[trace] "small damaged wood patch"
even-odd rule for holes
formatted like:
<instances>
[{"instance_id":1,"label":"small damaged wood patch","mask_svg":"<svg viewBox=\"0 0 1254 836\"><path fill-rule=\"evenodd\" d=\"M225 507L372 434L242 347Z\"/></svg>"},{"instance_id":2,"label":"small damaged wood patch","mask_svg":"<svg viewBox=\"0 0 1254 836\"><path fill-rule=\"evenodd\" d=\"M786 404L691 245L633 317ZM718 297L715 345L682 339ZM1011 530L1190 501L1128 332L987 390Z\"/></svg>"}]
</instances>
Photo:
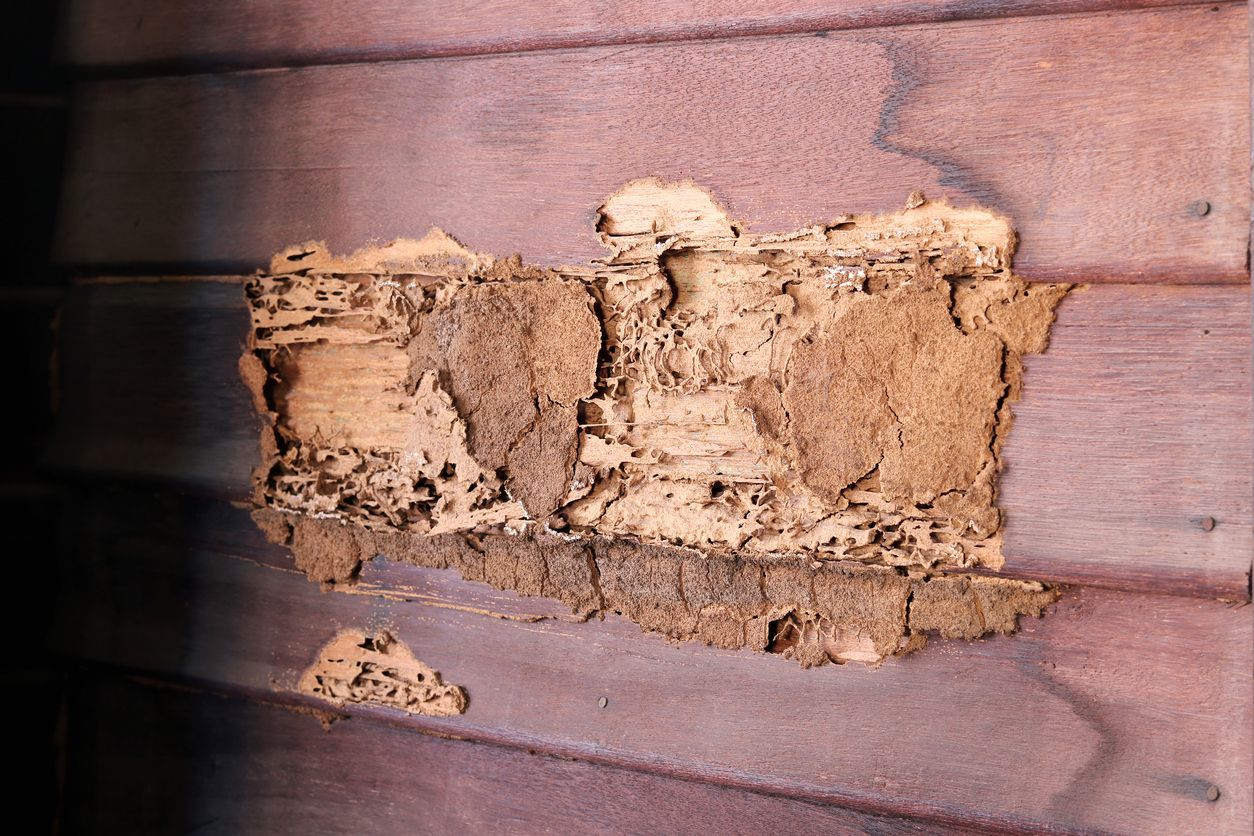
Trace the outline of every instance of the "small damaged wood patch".
<instances>
[{"instance_id":1,"label":"small damaged wood patch","mask_svg":"<svg viewBox=\"0 0 1254 836\"><path fill-rule=\"evenodd\" d=\"M359 630L344 630L322 648L318 660L302 675L298 690L338 705L349 703L365 703L392 707L414 714L443 717L465 713L468 698L461 687L443 683L440 674L414 658L408 647L394 639L386 631L371 636Z\"/></svg>"},{"instance_id":2,"label":"small damaged wood patch","mask_svg":"<svg viewBox=\"0 0 1254 836\"><path fill-rule=\"evenodd\" d=\"M524 593L557 597L586 613L620 612L667 636L784 653L806 663L877 660L921 646L927 631L968 638L1014 628L1019 613L1038 614L1058 593L1037 583L979 576L1003 565L996 483L1026 353L1043 351L1064 285L1024 283L1010 272L1015 234L1004 218L912 197L905 212L882 216L848 216L785 235L748 235L699 187L646 180L630 183L599 209L598 229L610 255L589 267L546 270L470 252L442 232L337 258L315 243L287 250L246 286L254 330L240 369L266 422L257 481L258 521L276 541L292 544L299 565L317 581L345 582L375 553L461 568L465 576ZM504 572L495 553L503 549L514 568Z\"/></svg>"}]
</instances>

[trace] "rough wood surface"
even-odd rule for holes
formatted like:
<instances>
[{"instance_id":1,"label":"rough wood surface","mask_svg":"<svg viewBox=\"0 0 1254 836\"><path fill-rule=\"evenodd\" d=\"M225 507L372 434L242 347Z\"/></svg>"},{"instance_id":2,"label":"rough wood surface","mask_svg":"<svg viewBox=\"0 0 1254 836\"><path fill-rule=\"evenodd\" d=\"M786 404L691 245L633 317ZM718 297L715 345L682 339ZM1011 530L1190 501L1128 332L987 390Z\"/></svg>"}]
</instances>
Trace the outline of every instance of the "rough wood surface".
<instances>
[{"instance_id":1,"label":"rough wood surface","mask_svg":"<svg viewBox=\"0 0 1254 836\"><path fill-rule=\"evenodd\" d=\"M243 1L168 0L156 5L140 0L73 0L66 5L62 50L69 63L82 68L163 70L350 62L509 52L601 45L751 36L972 19L1142 8L1182 4L1182 0L951 0L941 3L919 3L914 0L807 0L734 2L719 0L695 6L674 0L629 0L608 6L570 0L559 2L503 2L499 0L441 3L380 0L333 7L317 0L285 0L260 4Z\"/></svg>"},{"instance_id":2,"label":"rough wood surface","mask_svg":"<svg viewBox=\"0 0 1254 836\"><path fill-rule=\"evenodd\" d=\"M731 214L758 231L789 229L843 212L895 210L914 189L1005 212L1022 236L1016 271L1033 279L1247 282L1249 130L1247 19L1244 6L1225 4L1116 13L1035 17L800 35L626 46L95 83L79 91L58 252L65 264L151 270L162 263L200 271L251 270L283 245L317 236L342 253L374 239L419 234L432 224L457 231L474 250L504 254L518 250L531 262L576 262L600 255L589 209L621 183L646 174L698 180L725 198Z\"/></svg>"},{"instance_id":3,"label":"rough wood surface","mask_svg":"<svg viewBox=\"0 0 1254 836\"><path fill-rule=\"evenodd\" d=\"M1102 286L1075 292L1060 305L1049 351L1029 360L1024 393L1006 449L1000 504L1006 515L1005 574L1131 589L1248 600L1251 542L1250 300L1247 288ZM140 477L184 484L199 491L241 499L249 495L249 472L257 463L257 423L235 364L249 328L240 286L226 283L169 282L153 284L91 284L75 289L64 316L61 373L63 412L51 457L58 466L80 474Z\"/></svg>"},{"instance_id":4,"label":"rough wood surface","mask_svg":"<svg viewBox=\"0 0 1254 836\"><path fill-rule=\"evenodd\" d=\"M197 528L214 537L221 528L185 519L159 501L122 496L81 508L83 554L68 568L57 649L92 660L259 693L288 692L323 644L342 627L389 630L429 664L467 689L469 709L455 718L414 717L364 705L345 710L419 729L883 813L1014 828L1044 827L1129 832L1243 832L1251 823L1250 715L1252 695L1249 655L1253 609L1213 601L1079 589L1064 596L1047 618L1027 621L1020 636L967 644L942 644L938 652L890 660L877 669L848 666L809 671L745 653L666 644L620 619L576 624L555 616L560 609L540 598L497 605L477 597L482 590L441 572L400 567L366 567L364 594L327 593L264 555L199 548Z\"/></svg>"},{"instance_id":5,"label":"rough wood surface","mask_svg":"<svg viewBox=\"0 0 1254 836\"><path fill-rule=\"evenodd\" d=\"M82 682L70 700L65 829L71 832L187 833L291 832L294 822L315 822L320 834L495 833L782 833L881 834L971 832L937 823L884 817L711 784L672 779L661 775L527 753L519 749L442 739L359 717L336 721L327 728L297 705L232 698L148 682L105 677Z\"/></svg>"},{"instance_id":6,"label":"rough wood surface","mask_svg":"<svg viewBox=\"0 0 1254 836\"><path fill-rule=\"evenodd\" d=\"M869 661L922 648L927 630L952 638L1014 632L1017 615L1038 615L1058 594L1035 583L965 573L1003 566L995 487L1002 448L1021 389L1021 354L1042 351L1065 285L1028 284L1010 273L1014 233L1004 218L916 198L909 210L882 216L841 216L829 226L761 237L738 231L700 187L646 179L627 184L599 208L598 227L613 256L601 265L550 272L466 251L440 232L339 258L307 243L275 255L270 271L244 283L254 328L239 367L268 426L258 435L265 458L255 474L258 518L277 542L291 514L295 560L316 581L344 582L376 552L436 569L455 564L466 579L622 615L670 637L785 654L805 665Z\"/></svg>"}]
</instances>

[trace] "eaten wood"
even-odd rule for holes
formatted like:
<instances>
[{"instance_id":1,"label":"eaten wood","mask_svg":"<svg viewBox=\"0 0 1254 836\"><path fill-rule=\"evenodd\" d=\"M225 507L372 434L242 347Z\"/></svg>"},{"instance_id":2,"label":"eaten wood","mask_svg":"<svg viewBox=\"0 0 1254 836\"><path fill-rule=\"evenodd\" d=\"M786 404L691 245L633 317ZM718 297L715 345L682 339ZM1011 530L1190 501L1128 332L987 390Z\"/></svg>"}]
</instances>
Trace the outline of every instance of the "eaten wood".
<instances>
[{"instance_id":1,"label":"eaten wood","mask_svg":"<svg viewBox=\"0 0 1254 836\"><path fill-rule=\"evenodd\" d=\"M1021 355L1045 350L1053 311L1068 285L1023 283L1009 269L1016 239L1007 221L981 209L958 209L912 194L903 212L881 216L850 215L784 235L747 235L701 188L644 179L629 184L600 207L597 227L610 256L588 267L542 269L470 252L442 232L337 258L316 243L290 248L246 286L255 327L240 369L267 421L256 485L257 518L279 542L290 542L310 577L325 582L350 581L360 561L381 552L427 565L452 566L501 588L560 598L584 613L617 611L675 638L788 653L806 664L880 658L920 647L927 630L971 639L993 630L1013 631L1018 613L1039 613L1058 593L1038 583L968 576L963 570L996 571L1003 563L996 490L1000 453L1022 385Z\"/></svg>"},{"instance_id":2,"label":"eaten wood","mask_svg":"<svg viewBox=\"0 0 1254 836\"><path fill-rule=\"evenodd\" d=\"M352 629L341 631L321 650L318 660L304 673L299 684L299 690L337 705L348 703L367 703L401 709L407 713L443 717L464 713L468 704L464 689L443 682L439 673L416 659L408 648L385 632L370 634Z\"/></svg>"}]
</instances>

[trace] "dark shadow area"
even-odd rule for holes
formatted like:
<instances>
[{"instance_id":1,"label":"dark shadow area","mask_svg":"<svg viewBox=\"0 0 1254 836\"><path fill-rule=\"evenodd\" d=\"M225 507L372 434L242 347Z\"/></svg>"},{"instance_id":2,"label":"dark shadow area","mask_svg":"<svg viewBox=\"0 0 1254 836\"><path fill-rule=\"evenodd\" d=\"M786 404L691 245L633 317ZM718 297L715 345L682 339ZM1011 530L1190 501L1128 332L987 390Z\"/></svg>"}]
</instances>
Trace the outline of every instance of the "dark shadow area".
<instances>
[{"instance_id":1,"label":"dark shadow area","mask_svg":"<svg viewBox=\"0 0 1254 836\"><path fill-rule=\"evenodd\" d=\"M5 218L0 230L5 269L0 274L0 349L3 353L6 390L0 401L6 452L0 462L0 506L4 524L4 550L11 585L2 609L3 629L9 641L2 673L7 759L13 766L4 782L21 830L34 833L58 830L62 780L67 666L52 651L49 642L58 594L58 559L63 546L64 491L39 468L55 410L53 361L55 327L66 281L49 263L60 193L68 113L67 82L54 60L58 3L35 3L18 6L6 16L6 47L0 60L0 145L5 173Z\"/></svg>"},{"instance_id":2,"label":"dark shadow area","mask_svg":"<svg viewBox=\"0 0 1254 836\"><path fill-rule=\"evenodd\" d=\"M71 271L56 263L54 249L64 181L72 153L72 77L59 61L59 3L35 3L7 17L9 39L0 66L0 132L6 175L6 215L0 234L7 269L0 273L0 340L8 389L0 403L7 452L0 460L0 503L11 586L1 611L8 648L2 672L7 756L13 767L4 784L21 831L35 833L183 832L188 829L188 777L180 767L197 755L184 747L186 735L212 733L202 729L180 730L152 707L154 697L143 688L104 693L97 684L102 675L115 677L91 659L122 659L140 671L156 643L178 641L188 593L172 574L154 595L134 577L143 559L174 567L184 558L188 522L171 489L113 477L114 472L141 476L194 422L183 403L168 410L174 421L145 422L142 384L144 372L176 375L182 367L185 322L147 299L99 300L90 286L76 285ZM146 336L144 325L158 326L155 369L116 368L120 361L133 360ZM93 470L89 442L102 434L135 439ZM131 623L139 611L157 613L169 629L162 634L108 626Z\"/></svg>"},{"instance_id":3,"label":"dark shadow area","mask_svg":"<svg viewBox=\"0 0 1254 836\"><path fill-rule=\"evenodd\" d=\"M215 769L209 747L229 745L246 752L250 743L216 716L167 710L168 694L187 685L149 678L153 669L180 670L194 643L193 606L205 591L186 570L191 554L213 525L195 511L237 445L256 446L257 429L248 421L236 437L226 432L248 395L228 389L247 323L235 285L111 279L119 272L58 254L65 227L84 220L64 188L76 173L101 167L83 148L84 99L94 87L88 72L63 65L64 30L57 3L46 3L11 24L11 44L0 69L0 109L9 175L9 216L1 233L10 268L0 280L0 302L7 327L0 329L14 390L1 402L10 450L0 465L0 490L11 565L24 573L3 611L11 639L4 707L10 720L9 751L18 768L7 784L28 833L148 833L225 832L199 816L206 771ZM119 106L130 106L131 87L120 83L109 89ZM111 690L98 684L130 677L142 684ZM166 221L195 227L195 211L191 209ZM193 159L200 151L196 142L184 142L177 150ZM226 323L206 338L204 321Z\"/></svg>"}]
</instances>

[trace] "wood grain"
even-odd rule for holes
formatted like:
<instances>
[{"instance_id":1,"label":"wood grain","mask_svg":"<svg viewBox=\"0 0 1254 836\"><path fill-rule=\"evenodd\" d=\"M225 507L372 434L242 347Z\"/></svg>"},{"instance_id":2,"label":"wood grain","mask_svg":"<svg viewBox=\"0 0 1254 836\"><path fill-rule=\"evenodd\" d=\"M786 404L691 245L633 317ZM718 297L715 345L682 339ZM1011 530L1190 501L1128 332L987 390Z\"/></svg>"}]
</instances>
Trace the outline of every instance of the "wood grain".
<instances>
[{"instance_id":1,"label":"wood grain","mask_svg":"<svg viewBox=\"0 0 1254 836\"><path fill-rule=\"evenodd\" d=\"M920 653L873 668L852 665L806 671L778 657L669 644L618 618L583 624L547 618L527 624L450 605L474 599L477 587L438 571L389 566L393 595L325 593L299 575L254 558L198 548L193 523L169 538L169 505L119 497L80 508L85 548L65 577L56 649L87 659L259 694L285 691L339 627L386 628L471 697L466 715L446 719L400 716L365 705L349 712L416 729L875 812L1000 827L1145 832L1246 832L1251 822L1250 730L1252 609L1173 596L1147 596L1083 588L1068 593L1042 620L1027 619L1019 636L969 644L937 641ZM1211 785L1222 793L1216 803L1205 800ZM543 601L525 604L541 615ZM377 562L364 570L370 583Z\"/></svg>"},{"instance_id":2,"label":"wood grain","mask_svg":"<svg viewBox=\"0 0 1254 836\"><path fill-rule=\"evenodd\" d=\"M1074 291L1060 306L1047 352L1025 358L1025 392L1007 441L999 502L1006 515L1005 544L1008 571L1029 576L1039 572L1082 584L1117 575L1128 588L1248 599L1252 542L1252 477L1250 292L1244 287L1205 289L1096 287Z\"/></svg>"},{"instance_id":3,"label":"wood grain","mask_svg":"<svg viewBox=\"0 0 1254 836\"><path fill-rule=\"evenodd\" d=\"M82 683L71 701L66 800L69 832L289 832L296 822L316 822L318 833L691 833L750 834L766 832L854 834L959 833L941 824L883 817L715 785L673 779L655 774L533 754L516 749L439 738L358 717L323 728L317 718L272 701L268 704L110 677L96 677Z\"/></svg>"},{"instance_id":4,"label":"wood grain","mask_svg":"<svg viewBox=\"0 0 1254 836\"><path fill-rule=\"evenodd\" d=\"M59 258L68 265L153 272L165 265L193 271L251 271L284 245L324 238L338 251L440 225L475 249L544 263L581 262L603 254L593 231L595 207L626 181L650 174L707 185L755 232L789 229L844 212L898 209L912 190L1003 211L1021 233L1017 270L1030 278L1099 281L1247 282L1249 131L1248 22L1244 6L1224 4L1109 14L1035 17L853 31L820 37L793 35L91 83L79 90L61 220Z\"/></svg>"},{"instance_id":5,"label":"wood grain","mask_svg":"<svg viewBox=\"0 0 1254 836\"><path fill-rule=\"evenodd\" d=\"M445 3L374 0L336 7L316 0L281 0L260 4L238 0L174 0L153 4L138 0L73 0L66 4L62 49L67 62L81 69L170 71L389 60L523 51L603 45L753 36L975 19L1179 5L1181 0L953 0L923 4L912 0L790 0L786 2L713 0L696 6L674 0L628 0L607 6L571 0L514 2L457 0Z\"/></svg>"},{"instance_id":6,"label":"wood grain","mask_svg":"<svg viewBox=\"0 0 1254 836\"><path fill-rule=\"evenodd\" d=\"M1249 291L1245 288L1094 286L1063 301L1047 353L1029 359L1025 387L1008 440L999 503L1007 519L1004 574L1135 590L1248 600L1252 543L1251 356ZM62 322L61 372L63 408L50 456L51 463L71 473L144 478L179 483L204 493L242 500L250 493L249 474L258 461L256 419L235 367L248 327L240 287L226 283L172 282L79 286L71 295ZM1201 525L1206 516L1216 520L1211 531Z\"/></svg>"},{"instance_id":7,"label":"wood grain","mask_svg":"<svg viewBox=\"0 0 1254 836\"><path fill-rule=\"evenodd\" d=\"M780 658L669 644L619 618L580 624L559 604L376 558L350 593L319 591L226 500L242 498L256 454L256 422L234 367L247 327L237 285L194 282L78 286L64 310L59 362L63 409L49 461L71 478L95 477L66 517L53 650L79 661L125 668L233 698L91 678L69 705L68 830L276 830L314 822L327 832L505 830L894 832L996 830L1249 833L1254 826L1254 610L1247 603L1253 542L1249 271L1250 52L1246 4L1129 0L946 0L785 0L785 4L632 0L615 6L455 1L441 7L372 0L341 9L308 0L218 3L70 0L64 50L78 72L102 79L79 87L57 249L61 264L82 272L252 272L283 244L323 237L338 251L442 225L477 249L548 264L601 256L593 228L598 203L627 179L652 174L706 184L754 231L785 229L847 211L896 210L912 189L1005 212L1023 236L1017 269L1030 278L1100 282L1063 303L1049 352L1031 359L1005 456L1006 573L1080 584L1013 638L944 643L884 664L804 671ZM467 715L415 719L364 706L324 733L293 683L338 627L387 628L471 695ZM124 80L131 75L265 67L260 71ZM148 490L119 488L126 476L151 482Z\"/></svg>"}]
</instances>

